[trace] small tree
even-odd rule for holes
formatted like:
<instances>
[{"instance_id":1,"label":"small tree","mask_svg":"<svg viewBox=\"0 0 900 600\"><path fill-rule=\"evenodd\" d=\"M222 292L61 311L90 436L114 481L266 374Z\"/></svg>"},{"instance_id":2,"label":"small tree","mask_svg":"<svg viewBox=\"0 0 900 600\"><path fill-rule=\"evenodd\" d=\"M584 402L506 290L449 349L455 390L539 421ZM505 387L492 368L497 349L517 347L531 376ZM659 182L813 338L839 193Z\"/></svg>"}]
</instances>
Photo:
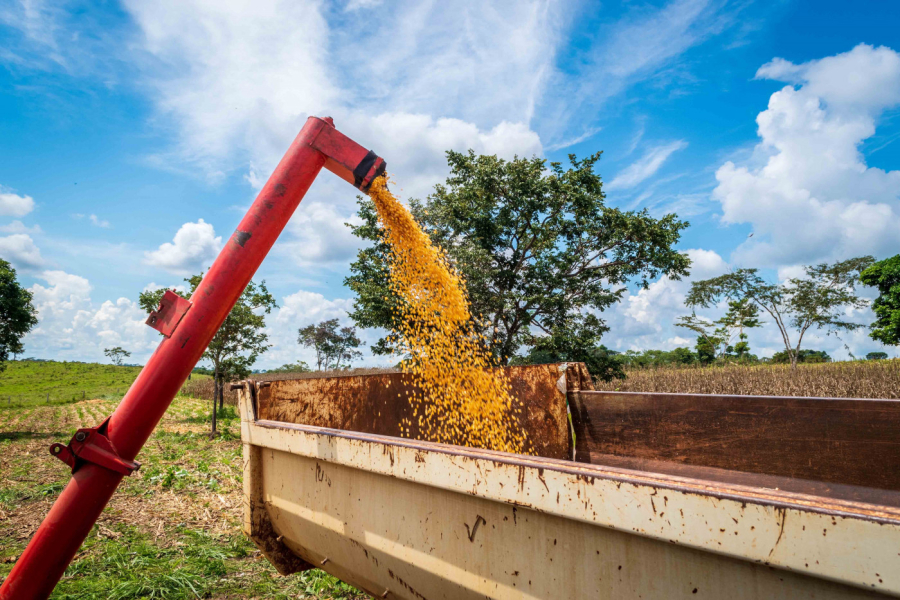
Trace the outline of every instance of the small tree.
<instances>
[{"instance_id":1,"label":"small tree","mask_svg":"<svg viewBox=\"0 0 900 600\"><path fill-rule=\"evenodd\" d=\"M745 330L761 326L762 322L759 318L759 307L745 298L741 300L734 300L729 302L729 308L726 314L722 319L723 325L732 331L736 331L738 342L732 346L726 347L726 352L732 352L739 361L750 357L750 347L747 341L748 337Z\"/></svg>"},{"instance_id":2,"label":"small tree","mask_svg":"<svg viewBox=\"0 0 900 600\"><path fill-rule=\"evenodd\" d=\"M694 314L680 317L674 325L689 329L699 335L696 346L700 360L704 365L713 362L723 354L729 340L728 333L719 321L713 321Z\"/></svg>"},{"instance_id":3,"label":"small tree","mask_svg":"<svg viewBox=\"0 0 900 600\"><path fill-rule=\"evenodd\" d=\"M757 269L742 269L714 278L692 283L685 303L690 307L710 307L722 300L751 302L769 315L778 328L793 370L796 365L804 335L811 329L824 329L828 335L843 330L852 331L863 325L843 320L842 313L848 308L862 309L868 305L868 301L857 296L855 290L861 272L875 260L869 255L835 263L804 267L806 274L805 278L793 278L784 283L769 283L760 276ZM797 329L796 343L792 342L792 329Z\"/></svg>"},{"instance_id":4,"label":"small tree","mask_svg":"<svg viewBox=\"0 0 900 600\"><path fill-rule=\"evenodd\" d=\"M33 305L31 292L21 286L17 279L16 272L9 262L0 258L0 372L4 371L10 354L14 355L23 353L22 338L38 323L37 310Z\"/></svg>"},{"instance_id":5,"label":"small tree","mask_svg":"<svg viewBox=\"0 0 900 600\"><path fill-rule=\"evenodd\" d=\"M875 352L870 352L866 354L866 360L886 360L888 357L888 353L880 351Z\"/></svg>"},{"instance_id":6,"label":"small tree","mask_svg":"<svg viewBox=\"0 0 900 600\"><path fill-rule=\"evenodd\" d=\"M339 327L339 320L335 318L298 329L298 343L302 346L315 349L316 355L317 370L340 369L345 362L348 368L354 360L361 358L362 353L355 349L362 345L354 327Z\"/></svg>"},{"instance_id":7,"label":"small tree","mask_svg":"<svg viewBox=\"0 0 900 600\"><path fill-rule=\"evenodd\" d=\"M121 366L123 362L123 359L131 356L131 353L125 350L122 347L118 346L117 347L104 349L104 353L107 357L111 359L112 363L118 366Z\"/></svg>"},{"instance_id":8,"label":"small tree","mask_svg":"<svg viewBox=\"0 0 900 600\"><path fill-rule=\"evenodd\" d=\"M594 171L600 152L580 160L570 154L568 166L538 158L517 158L507 161L494 156L448 151L450 174L445 185L438 185L424 203L411 199L411 212L465 280L475 327L483 336L499 364L505 364L524 347L560 348L571 342L590 343L576 351L591 352L607 327L596 315L618 301L625 292L627 282L636 281L643 285L663 274L675 280L688 273L689 258L674 248L688 224L672 214L656 219L646 211L634 212L607 206L600 176ZM390 253L371 200L360 199L361 226L350 226L355 236L372 243L359 252L345 282L357 295L351 316L358 326L391 329L400 300L389 285ZM372 348L375 353L389 353L395 348L389 336Z\"/></svg>"},{"instance_id":9,"label":"small tree","mask_svg":"<svg viewBox=\"0 0 900 600\"><path fill-rule=\"evenodd\" d=\"M864 285L876 287L879 292L879 296L873 303L872 307L876 317L875 322L870 325L870 337L887 345L900 345L900 254L871 265L861 273L860 280Z\"/></svg>"},{"instance_id":10,"label":"small tree","mask_svg":"<svg viewBox=\"0 0 900 600\"><path fill-rule=\"evenodd\" d=\"M693 315L680 317L675 325L686 328L698 333L703 340L702 345L698 340L698 350L701 360L705 364L726 356L731 356L741 359L749 356L749 344L744 330L760 326L761 322L758 318L759 307L746 299L729 301L729 309L723 317L715 321ZM733 347L731 343L736 335L739 341Z\"/></svg>"},{"instance_id":11,"label":"small tree","mask_svg":"<svg viewBox=\"0 0 900 600\"><path fill-rule=\"evenodd\" d=\"M716 338L710 336L698 335L695 347L697 352L698 360L702 365L708 365L714 363L718 355L718 345L715 344Z\"/></svg>"},{"instance_id":12,"label":"small tree","mask_svg":"<svg viewBox=\"0 0 900 600\"><path fill-rule=\"evenodd\" d=\"M217 409L223 408L225 381L247 377L250 373L250 368L261 354L271 347L267 344L268 336L263 330L265 326L265 315L277 306L274 298L269 292L264 281L257 284L251 281L246 287L202 356L213 364L214 392L211 425L211 435L215 435L217 430ZM156 309L165 290L146 291L140 295L139 303L148 313ZM197 275L185 280L190 285L192 294L202 280L202 275Z\"/></svg>"}]
</instances>

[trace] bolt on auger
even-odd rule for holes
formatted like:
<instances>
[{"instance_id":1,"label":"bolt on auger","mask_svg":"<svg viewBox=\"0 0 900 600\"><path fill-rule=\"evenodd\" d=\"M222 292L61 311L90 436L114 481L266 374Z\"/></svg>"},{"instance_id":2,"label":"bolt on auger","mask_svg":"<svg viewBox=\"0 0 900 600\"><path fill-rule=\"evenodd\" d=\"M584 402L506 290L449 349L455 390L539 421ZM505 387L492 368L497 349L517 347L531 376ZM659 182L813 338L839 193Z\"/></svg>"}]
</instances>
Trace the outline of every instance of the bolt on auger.
<instances>
[{"instance_id":1,"label":"bolt on auger","mask_svg":"<svg viewBox=\"0 0 900 600\"><path fill-rule=\"evenodd\" d=\"M331 119L310 117L190 299L184 299L169 290L146 322L165 336L113 414L96 428L79 430L68 444L51 445L51 453L72 467L72 476L0 588L0 600L47 599L122 480L140 466L134 460L287 223L317 175L324 167L367 194L372 182L385 172L385 161L336 130Z\"/></svg>"}]
</instances>

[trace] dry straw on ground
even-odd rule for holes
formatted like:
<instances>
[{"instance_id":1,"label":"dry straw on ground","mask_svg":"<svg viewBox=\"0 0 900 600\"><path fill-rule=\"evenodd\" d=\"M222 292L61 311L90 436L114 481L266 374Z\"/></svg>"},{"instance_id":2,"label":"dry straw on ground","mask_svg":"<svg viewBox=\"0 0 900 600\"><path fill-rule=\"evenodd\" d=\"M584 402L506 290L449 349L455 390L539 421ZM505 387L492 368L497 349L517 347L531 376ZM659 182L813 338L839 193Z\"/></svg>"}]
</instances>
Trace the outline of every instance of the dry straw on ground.
<instances>
[{"instance_id":1,"label":"dry straw on ground","mask_svg":"<svg viewBox=\"0 0 900 600\"><path fill-rule=\"evenodd\" d=\"M854 361L801 365L792 373L789 365L768 365L708 367L702 368L673 368L630 370L626 381L598 382L595 389L637 392L701 393L718 394L790 396L876 398L900 399L900 359L879 361Z\"/></svg>"}]
</instances>

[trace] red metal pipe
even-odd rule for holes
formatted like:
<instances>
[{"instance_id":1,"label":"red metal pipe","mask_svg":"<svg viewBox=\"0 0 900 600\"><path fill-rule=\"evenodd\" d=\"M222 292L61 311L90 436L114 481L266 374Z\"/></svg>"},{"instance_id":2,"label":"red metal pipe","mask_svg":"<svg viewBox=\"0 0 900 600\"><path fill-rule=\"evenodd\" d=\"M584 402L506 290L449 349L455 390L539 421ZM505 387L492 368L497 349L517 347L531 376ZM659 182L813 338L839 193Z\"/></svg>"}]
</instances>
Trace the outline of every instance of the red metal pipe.
<instances>
[{"instance_id":1,"label":"red metal pipe","mask_svg":"<svg viewBox=\"0 0 900 600\"><path fill-rule=\"evenodd\" d=\"M384 169L384 161L335 130L331 120L310 117L191 298L191 304L181 320L171 318L171 311L147 321L168 335L161 343L108 421L105 434L121 462L133 461L283 229L321 169L326 167L364 191ZM83 454L78 460L61 445L54 445L50 451L57 455L63 454L75 461L72 479L59 496L25 550L0 588L0 599L47 599L124 476L109 466L113 461L96 458L99 453ZM68 448L77 454L86 441L81 429Z\"/></svg>"}]
</instances>

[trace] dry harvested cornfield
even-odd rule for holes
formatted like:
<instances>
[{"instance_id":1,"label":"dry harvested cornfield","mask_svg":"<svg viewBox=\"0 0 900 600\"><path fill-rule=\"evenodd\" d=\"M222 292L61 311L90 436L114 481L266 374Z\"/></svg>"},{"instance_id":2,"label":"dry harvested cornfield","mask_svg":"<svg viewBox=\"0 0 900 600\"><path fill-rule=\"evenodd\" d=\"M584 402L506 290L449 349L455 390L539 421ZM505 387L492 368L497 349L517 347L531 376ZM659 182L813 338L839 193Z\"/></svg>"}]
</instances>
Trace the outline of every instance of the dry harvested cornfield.
<instances>
[{"instance_id":1,"label":"dry harvested cornfield","mask_svg":"<svg viewBox=\"0 0 900 600\"><path fill-rule=\"evenodd\" d=\"M596 383L596 389L635 392L652 392L827 397L880 398L900 399L900 359L877 361L854 361L801 365L792 373L789 365L765 365L647 369L627 371L627 380Z\"/></svg>"}]
</instances>

